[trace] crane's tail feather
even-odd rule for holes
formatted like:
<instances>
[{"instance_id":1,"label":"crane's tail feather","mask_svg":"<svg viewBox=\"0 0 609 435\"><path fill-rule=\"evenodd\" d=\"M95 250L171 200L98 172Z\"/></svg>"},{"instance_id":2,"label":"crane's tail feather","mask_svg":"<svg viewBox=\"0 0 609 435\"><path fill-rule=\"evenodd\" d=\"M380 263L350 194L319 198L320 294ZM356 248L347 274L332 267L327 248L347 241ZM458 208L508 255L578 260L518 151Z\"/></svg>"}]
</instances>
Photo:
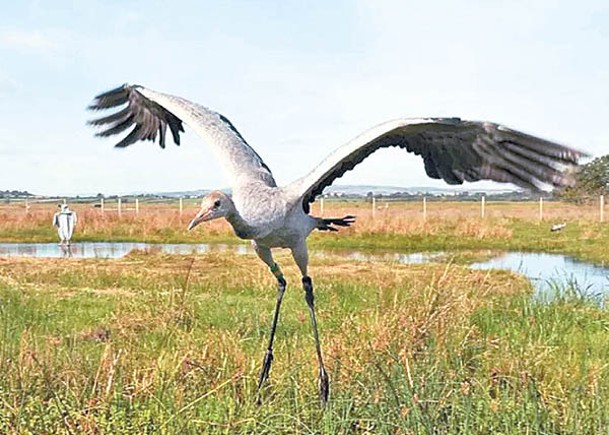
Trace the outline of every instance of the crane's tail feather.
<instances>
[{"instance_id":1,"label":"crane's tail feather","mask_svg":"<svg viewBox=\"0 0 609 435\"><path fill-rule=\"evenodd\" d=\"M338 228L335 228L335 226L342 227L348 227L355 222L355 216L349 215L342 218L331 218L327 219L321 218L317 218L317 225L316 229L323 231L333 231L335 232L339 230Z\"/></svg>"}]
</instances>

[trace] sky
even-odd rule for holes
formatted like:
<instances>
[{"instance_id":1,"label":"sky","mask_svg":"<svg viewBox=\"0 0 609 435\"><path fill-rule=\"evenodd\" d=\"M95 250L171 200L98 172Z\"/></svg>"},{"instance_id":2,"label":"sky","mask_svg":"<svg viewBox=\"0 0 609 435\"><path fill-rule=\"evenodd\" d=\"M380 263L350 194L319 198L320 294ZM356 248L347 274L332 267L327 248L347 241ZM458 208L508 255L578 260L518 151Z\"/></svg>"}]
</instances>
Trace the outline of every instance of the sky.
<instances>
[{"instance_id":1,"label":"sky","mask_svg":"<svg viewBox=\"0 0 609 435\"><path fill-rule=\"evenodd\" d=\"M228 186L228 177L222 172L207 145L188 129L180 147L169 145L165 150L145 141L123 150L113 149L114 140L97 138L85 122L94 115L85 109L95 95L127 82L186 97L224 114L263 158L281 185L306 174L334 149L378 123L401 117L450 116L495 122L587 151L596 157L609 152L609 2L603 1L436 1L370 0L302 1L280 0L248 1L164 1L146 0L30 1L4 2L0 16L0 190L24 190L45 195L116 194L220 188ZM338 181L342 184L409 186L443 186L443 182L428 179L419 157L394 149L379 151Z\"/></svg>"}]
</instances>

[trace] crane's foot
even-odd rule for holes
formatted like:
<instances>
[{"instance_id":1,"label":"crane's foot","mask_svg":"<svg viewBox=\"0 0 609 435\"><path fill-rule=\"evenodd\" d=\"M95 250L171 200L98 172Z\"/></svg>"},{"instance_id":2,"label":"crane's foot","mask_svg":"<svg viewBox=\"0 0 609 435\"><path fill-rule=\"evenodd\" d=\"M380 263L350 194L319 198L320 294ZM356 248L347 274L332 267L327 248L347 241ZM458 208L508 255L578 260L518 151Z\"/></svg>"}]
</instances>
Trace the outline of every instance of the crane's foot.
<instances>
[{"instance_id":1,"label":"crane's foot","mask_svg":"<svg viewBox=\"0 0 609 435\"><path fill-rule=\"evenodd\" d=\"M329 379L324 367L321 366L319 376L319 390L321 403L324 407L327 405L329 397Z\"/></svg>"},{"instance_id":2,"label":"crane's foot","mask_svg":"<svg viewBox=\"0 0 609 435\"><path fill-rule=\"evenodd\" d=\"M267 380L269 376L271 366L273 358L273 354L271 349L268 349L264 359L262 368L260 373L258 386L257 391L257 398L256 402L258 406L262 404L261 396L260 395L260 391L263 385Z\"/></svg>"},{"instance_id":3,"label":"crane's foot","mask_svg":"<svg viewBox=\"0 0 609 435\"><path fill-rule=\"evenodd\" d=\"M262 368L260 373L258 387L258 392L262 386L269 377L270 370L273 359L273 355L272 350L268 349L266 354L264 358Z\"/></svg>"}]
</instances>

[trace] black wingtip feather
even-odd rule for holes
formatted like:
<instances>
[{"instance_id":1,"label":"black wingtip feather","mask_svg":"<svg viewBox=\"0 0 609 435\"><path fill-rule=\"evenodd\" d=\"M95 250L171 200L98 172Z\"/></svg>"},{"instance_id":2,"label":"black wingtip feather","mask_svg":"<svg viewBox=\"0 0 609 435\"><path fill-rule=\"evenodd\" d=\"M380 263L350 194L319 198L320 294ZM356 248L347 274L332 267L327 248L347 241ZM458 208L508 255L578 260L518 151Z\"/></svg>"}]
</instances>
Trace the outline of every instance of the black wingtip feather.
<instances>
[{"instance_id":1,"label":"black wingtip feather","mask_svg":"<svg viewBox=\"0 0 609 435\"><path fill-rule=\"evenodd\" d=\"M101 110L110 108L118 106L127 103L131 86L124 84L118 87L100 94L95 97L93 103L88 106L88 109L93 110Z\"/></svg>"},{"instance_id":2,"label":"black wingtip feather","mask_svg":"<svg viewBox=\"0 0 609 435\"><path fill-rule=\"evenodd\" d=\"M316 229L323 231L328 231L335 232L339 229L332 226L347 227L352 225L355 221L356 217L352 215L348 215L342 218L331 218L327 219L323 218L317 218L317 224Z\"/></svg>"},{"instance_id":3,"label":"black wingtip feather","mask_svg":"<svg viewBox=\"0 0 609 435\"><path fill-rule=\"evenodd\" d=\"M124 84L116 88L100 94L95 97L93 102L88 106L89 110L96 111L116 108L126 104L127 106L117 112L107 116L88 121L87 124L97 127L108 127L104 130L95 134L99 137L106 137L121 133L134 124L135 126L128 135L114 146L118 148L123 148L142 140L156 141L157 131L159 136L159 146L165 149L166 139L165 129L169 126L175 145L180 145L180 132L184 132L183 122L179 118L159 104L137 91L143 87L137 85Z\"/></svg>"},{"instance_id":4,"label":"black wingtip feather","mask_svg":"<svg viewBox=\"0 0 609 435\"><path fill-rule=\"evenodd\" d=\"M331 167L304 192L302 202L305 213L310 213L310 205L318 195L336 179L361 162L377 149L397 146L422 157L427 175L431 178L444 180L449 184L461 184L465 181L491 180L499 182L512 183L526 189L539 190L551 185L555 187L573 185L573 176L569 171L576 167L580 160L589 157L587 153L558 144L490 122L468 121L457 118L432 118L427 122L405 123L385 132L354 150L349 150L351 154L342 156L342 160L335 160L332 156Z\"/></svg>"}]
</instances>

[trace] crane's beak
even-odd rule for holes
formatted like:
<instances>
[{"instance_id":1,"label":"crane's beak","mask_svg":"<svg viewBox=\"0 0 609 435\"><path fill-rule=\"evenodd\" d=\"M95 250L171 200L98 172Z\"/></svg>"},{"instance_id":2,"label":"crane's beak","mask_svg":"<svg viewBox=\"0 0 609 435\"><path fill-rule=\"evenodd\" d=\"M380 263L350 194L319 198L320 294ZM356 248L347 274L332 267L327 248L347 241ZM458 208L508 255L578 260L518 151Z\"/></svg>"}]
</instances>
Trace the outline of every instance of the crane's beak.
<instances>
[{"instance_id":1,"label":"crane's beak","mask_svg":"<svg viewBox=\"0 0 609 435\"><path fill-rule=\"evenodd\" d=\"M206 209L202 209L191 221L188 226L188 230L192 230L194 228L199 224L204 221L208 220L211 215L211 211Z\"/></svg>"}]
</instances>

